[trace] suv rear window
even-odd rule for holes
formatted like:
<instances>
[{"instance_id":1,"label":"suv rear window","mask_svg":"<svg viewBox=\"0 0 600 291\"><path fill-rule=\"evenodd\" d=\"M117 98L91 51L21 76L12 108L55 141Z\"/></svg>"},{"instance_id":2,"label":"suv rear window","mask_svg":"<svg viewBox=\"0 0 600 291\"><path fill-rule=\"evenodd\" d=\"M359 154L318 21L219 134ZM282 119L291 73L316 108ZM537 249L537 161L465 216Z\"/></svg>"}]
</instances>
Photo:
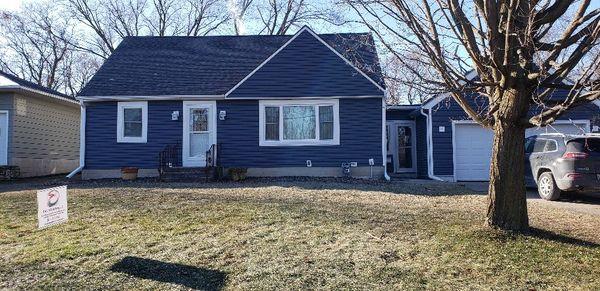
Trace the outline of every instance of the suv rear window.
<instances>
[{"instance_id":1,"label":"suv rear window","mask_svg":"<svg viewBox=\"0 0 600 291\"><path fill-rule=\"evenodd\" d=\"M579 152L600 153L600 138L580 138L569 141L567 145L567 151Z\"/></svg>"}]
</instances>

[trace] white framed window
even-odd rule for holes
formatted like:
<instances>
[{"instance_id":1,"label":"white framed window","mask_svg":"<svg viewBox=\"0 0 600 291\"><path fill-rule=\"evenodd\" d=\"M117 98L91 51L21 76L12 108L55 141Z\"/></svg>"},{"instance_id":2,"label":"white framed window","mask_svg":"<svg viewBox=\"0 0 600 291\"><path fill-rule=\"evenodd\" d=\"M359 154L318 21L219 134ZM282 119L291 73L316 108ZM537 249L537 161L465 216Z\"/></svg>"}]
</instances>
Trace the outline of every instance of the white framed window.
<instances>
[{"instance_id":1,"label":"white framed window","mask_svg":"<svg viewBox=\"0 0 600 291\"><path fill-rule=\"evenodd\" d=\"M319 145L340 145L339 102L338 98L329 100L259 100L259 146L296 146Z\"/></svg>"},{"instance_id":2,"label":"white framed window","mask_svg":"<svg viewBox=\"0 0 600 291\"><path fill-rule=\"evenodd\" d=\"M117 125L117 142L122 143L146 143L147 141L148 115L147 110L148 107L147 102L118 102Z\"/></svg>"}]
</instances>

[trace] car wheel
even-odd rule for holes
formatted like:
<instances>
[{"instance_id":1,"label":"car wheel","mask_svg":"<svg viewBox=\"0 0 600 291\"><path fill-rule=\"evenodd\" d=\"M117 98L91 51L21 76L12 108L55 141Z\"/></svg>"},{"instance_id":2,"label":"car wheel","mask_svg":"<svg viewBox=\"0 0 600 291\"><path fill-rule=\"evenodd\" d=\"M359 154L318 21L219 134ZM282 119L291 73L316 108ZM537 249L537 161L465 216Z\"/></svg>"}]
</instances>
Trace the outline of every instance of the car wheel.
<instances>
[{"instance_id":1,"label":"car wheel","mask_svg":"<svg viewBox=\"0 0 600 291\"><path fill-rule=\"evenodd\" d=\"M544 172L539 176L538 181L538 193L542 199L547 200L553 201L558 199L561 194L561 190L557 186L551 172Z\"/></svg>"}]
</instances>

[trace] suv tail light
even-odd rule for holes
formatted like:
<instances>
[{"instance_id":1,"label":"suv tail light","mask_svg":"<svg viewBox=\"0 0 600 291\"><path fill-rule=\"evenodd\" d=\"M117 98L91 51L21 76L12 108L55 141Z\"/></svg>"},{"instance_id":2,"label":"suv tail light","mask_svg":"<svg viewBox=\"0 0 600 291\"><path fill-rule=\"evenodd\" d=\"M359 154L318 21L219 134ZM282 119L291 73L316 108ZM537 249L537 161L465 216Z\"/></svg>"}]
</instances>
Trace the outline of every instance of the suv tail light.
<instances>
[{"instance_id":1,"label":"suv tail light","mask_svg":"<svg viewBox=\"0 0 600 291\"><path fill-rule=\"evenodd\" d=\"M564 159L585 159L590 155L584 152L565 152L563 156Z\"/></svg>"}]
</instances>

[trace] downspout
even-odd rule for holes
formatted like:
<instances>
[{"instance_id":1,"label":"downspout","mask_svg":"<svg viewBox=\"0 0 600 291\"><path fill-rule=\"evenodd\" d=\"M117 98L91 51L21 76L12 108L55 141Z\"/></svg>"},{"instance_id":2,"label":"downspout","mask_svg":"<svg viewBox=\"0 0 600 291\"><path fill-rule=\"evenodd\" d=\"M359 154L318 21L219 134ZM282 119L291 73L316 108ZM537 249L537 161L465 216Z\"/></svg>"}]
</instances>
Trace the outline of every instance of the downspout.
<instances>
[{"instance_id":1,"label":"downspout","mask_svg":"<svg viewBox=\"0 0 600 291\"><path fill-rule=\"evenodd\" d=\"M433 180L441 181L445 181L444 180L434 175L434 173L433 168L434 170L433 161L433 152L432 129L432 121L430 117L431 111L431 109L429 109L429 114L425 114L423 111L423 107L419 111L421 115L425 116L426 120L426 134L427 149L428 171L428 177Z\"/></svg>"},{"instance_id":2,"label":"downspout","mask_svg":"<svg viewBox=\"0 0 600 291\"><path fill-rule=\"evenodd\" d=\"M387 158L387 150L386 143L387 145L386 130L386 97L382 98L382 143L381 141L382 149L382 160L384 171L384 178L387 182L391 180L390 176L387 173L387 164L386 160ZM387 94L387 89L386 92Z\"/></svg>"},{"instance_id":3,"label":"downspout","mask_svg":"<svg viewBox=\"0 0 600 291\"><path fill-rule=\"evenodd\" d=\"M74 170L69 174L68 173L67 178L71 178L83 170L85 163L85 139L86 117L86 107L84 102L80 100L80 136L79 159L79 167Z\"/></svg>"}]
</instances>

